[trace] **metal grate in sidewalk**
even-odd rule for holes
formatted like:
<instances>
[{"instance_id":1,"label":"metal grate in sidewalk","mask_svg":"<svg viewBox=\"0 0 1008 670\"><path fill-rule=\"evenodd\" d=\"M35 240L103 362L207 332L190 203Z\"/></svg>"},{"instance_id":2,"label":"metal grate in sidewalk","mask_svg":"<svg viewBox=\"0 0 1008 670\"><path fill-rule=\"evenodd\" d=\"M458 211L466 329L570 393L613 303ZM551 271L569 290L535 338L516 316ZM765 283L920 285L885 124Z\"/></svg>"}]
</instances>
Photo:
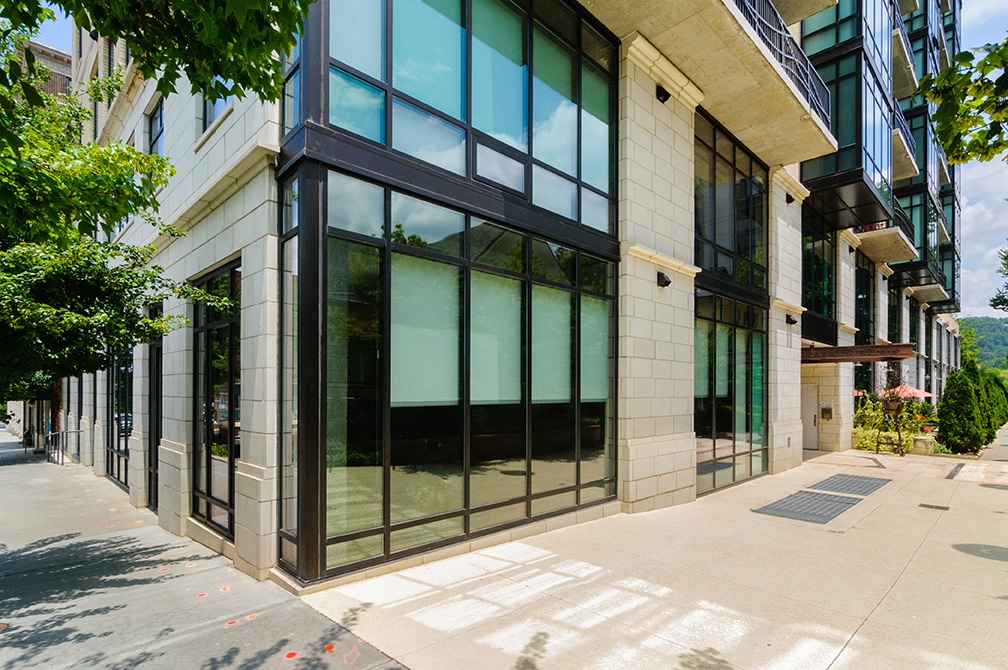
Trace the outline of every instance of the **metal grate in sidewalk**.
<instances>
[{"instance_id":1,"label":"metal grate in sidewalk","mask_svg":"<svg viewBox=\"0 0 1008 670\"><path fill-rule=\"evenodd\" d=\"M862 496L868 496L892 480L889 479L841 474L837 474L807 487L809 489Z\"/></svg>"},{"instance_id":2,"label":"metal grate in sidewalk","mask_svg":"<svg viewBox=\"0 0 1008 670\"><path fill-rule=\"evenodd\" d=\"M757 509L752 510L758 513L821 524L827 523L860 502L861 498L808 491L799 491L784 498Z\"/></svg>"}]
</instances>

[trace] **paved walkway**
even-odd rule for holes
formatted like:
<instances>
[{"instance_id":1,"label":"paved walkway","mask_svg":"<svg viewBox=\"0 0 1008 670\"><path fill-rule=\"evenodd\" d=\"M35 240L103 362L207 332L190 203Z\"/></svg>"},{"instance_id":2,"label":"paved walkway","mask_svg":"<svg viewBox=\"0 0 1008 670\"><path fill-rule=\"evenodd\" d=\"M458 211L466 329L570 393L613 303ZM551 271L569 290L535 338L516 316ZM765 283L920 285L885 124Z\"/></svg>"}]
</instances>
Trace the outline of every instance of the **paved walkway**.
<instances>
[{"instance_id":1,"label":"paved walkway","mask_svg":"<svg viewBox=\"0 0 1008 670\"><path fill-rule=\"evenodd\" d=\"M775 476L755 479L683 506L633 516L617 515L305 596L304 600L336 621L354 620L351 629L414 670L461 668L535 670L584 668L781 669L967 669L1008 668L1008 461L846 452L812 454L803 466ZM846 511L824 525L752 512L797 492L823 494L810 488L837 474L885 480L876 491L839 500ZM1008 432L1002 430L997 444L1008 445Z\"/></svg>"},{"instance_id":2,"label":"paved walkway","mask_svg":"<svg viewBox=\"0 0 1008 670\"><path fill-rule=\"evenodd\" d=\"M234 569L230 561L187 539L176 537L157 527L154 513L129 506L125 491L81 466L48 464L37 456L25 455L19 442L5 433L0 434L0 632L0 669L44 668L165 669L180 670L347 668L372 670L402 667L272 583L258 582Z\"/></svg>"}]
</instances>

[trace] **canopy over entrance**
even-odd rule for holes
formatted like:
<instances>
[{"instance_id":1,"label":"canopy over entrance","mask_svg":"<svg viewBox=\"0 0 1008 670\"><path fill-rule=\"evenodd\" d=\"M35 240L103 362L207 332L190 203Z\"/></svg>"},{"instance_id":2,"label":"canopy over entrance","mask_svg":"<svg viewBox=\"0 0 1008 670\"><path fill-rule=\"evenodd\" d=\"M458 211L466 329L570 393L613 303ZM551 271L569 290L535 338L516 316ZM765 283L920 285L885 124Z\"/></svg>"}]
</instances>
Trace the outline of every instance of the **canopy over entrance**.
<instances>
[{"instance_id":1,"label":"canopy over entrance","mask_svg":"<svg viewBox=\"0 0 1008 670\"><path fill-rule=\"evenodd\" d=\"M852 362L888 362L904 360L916 356L912 343L902 343L900 344L886 344L864 345L829 347L808 347L802 348L801 363L806 364Z\"/></svg>"}]
</instances>

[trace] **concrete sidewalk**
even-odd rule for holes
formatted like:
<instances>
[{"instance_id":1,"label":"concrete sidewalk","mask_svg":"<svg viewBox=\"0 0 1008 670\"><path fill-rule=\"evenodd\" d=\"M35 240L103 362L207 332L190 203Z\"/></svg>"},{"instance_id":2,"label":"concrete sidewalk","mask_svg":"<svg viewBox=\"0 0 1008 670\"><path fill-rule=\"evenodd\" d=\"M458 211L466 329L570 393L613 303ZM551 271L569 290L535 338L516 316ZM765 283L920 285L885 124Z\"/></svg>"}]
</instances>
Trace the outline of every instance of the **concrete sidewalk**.
<instances>
[{"instance_id":1,"label":"concrete sidewalk","mask_svg":"<svg viewBox=\"0 0 1008 670\"><path fill-rule=\"evenodd\" d=\"M915 669L1008 668L1008 461L846 452L812 455L802 467L771 477L762 477L675 508L629 516L618 515L308 595L302 599L336 621L354 621L351 630L415 670L454 668L505 669L638 668ZM856 498L852 507L824 525L752 512L815 485L837 474L871 478L881 488ZM1000 431L997 448L1008 447L1008 431Z\"/></svg>"},{"instance_id":2,"label":"concrete sidewalk","mask_svg":"<svg viewBox=\"0 0 1008 670\"><path fill-rule=\"evenodd\" d=\"M402 667L274 584L256 581L233 568L229 560L189 540L162 531L151 511L132 508L123 489L77 465L58 466L24 453L19 441L3 432L0 441L0 668L156 668L187 669L318 668L393 669Z\"/></svg>"}]
</instances>

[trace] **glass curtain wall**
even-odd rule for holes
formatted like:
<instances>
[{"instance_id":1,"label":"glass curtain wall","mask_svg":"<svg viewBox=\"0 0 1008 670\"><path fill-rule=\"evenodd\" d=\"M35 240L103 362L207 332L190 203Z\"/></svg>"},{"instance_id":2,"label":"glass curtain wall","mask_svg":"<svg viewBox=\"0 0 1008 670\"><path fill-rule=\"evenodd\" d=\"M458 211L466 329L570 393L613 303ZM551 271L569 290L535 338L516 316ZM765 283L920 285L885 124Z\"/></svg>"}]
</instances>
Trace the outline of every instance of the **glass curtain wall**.
<instances>
[{"instance_id":1,"label":"glass curtain wall","mask_svg":"<svg viewBox=\"0 0 1008 670\"><path fill-rule=\"evenodd\" d=\"M806 202L802 209L802 243L803 257L802 306L808 310L802 317L802 337L833 345L837 344L837 327L835 315L835 285L836 233L827 220Z\"/></svg>"},{"instance_id":2,"label":"glass curtain wall","mask_svg":"<svg viewBox=\"0 0 1008 670\"><path fill-rule=\"evenodd\" d=\"M112 366L108 369L107 386L106 476L124 488L128 487L129 438L132 432L133 422L133 348L128 348L116 353Z\"/></svg>"},{"instance_id":3,"label":"glass curtain wall","mask_svg":"<svg viewBox=\"0 0 1008 670\"><path fill-rule=\"evenodd\" d=\"M767 219L767 169L705 114L699 110L695 118L695 262L706 271L697 277L694 352L694 418L697 446L697 492L702 493L768 471L765 434L767 294L766 271Z\"/></svg>"},{"instance_id":4,"label":"glass curtain wall","mask_svg":"<svg viewBox=\"0 0 1008 670\"><path fill-rule=\"evenodd\" d=\"M575 249L332 170L327 175L325 274L325 499L326 569L336 572L487 530L614 496L614 264Z\"/></svg>"},{"instance_id":5,"label":"glass curtain wall","mask_svg":"<svg viewBox=\"0 0 1008 670\"><path fill-rule=\"evenodd\" d=\"M240 422L241 354L240 341L241 265L232 265L201 280L196 285L213 296L230 302L224 308L197 304L194 328L195 339L194 406L194 445L192 514L231 539L234 535L234 474L236 461L240 456Z\"/></svg>"},{"instance_id":6,"label":"glass curtain wall","mask_svg":"<svg viewBox=\"0 0 1008 670\"><path fill-rule=\"evenodd\" d=\"M697 288L694 345L694 416L697 445L697 490L698 494L767 472L766 425L766 310Z\"/></svg>"},{"instance_id":7,"label":"glass curtain wall","mask_svg":"<svg viewBox=\"0 0 1008 670\"><path fill-rule=\"evenodd\" d=\"M281 365L281 465L280 564L306 581L321 579L615 496L615 282L618 247L614 231L617 42L576 5L559 0L329 0L312 6L298 61L302 69L327 73L325 80L302 79L301 117L322 119L284 137L286 155L305 156L312 145L317 159L296 158L280 167Z\"/></svg>"},{"instance_id":8,"label":"glass curtain wall","mask_svg":"<svg viewBox=\"0 0 1008 670\"><path fill-rule=\"evenodd\" d=\"M611 88L617 74L615 45L572 6L560 0L391 0L329 0L328 101L327 121L332 127L444 171L501 188L555 214L608 233L613 225L615 114Z\"/></svg>"}]
</instances>

